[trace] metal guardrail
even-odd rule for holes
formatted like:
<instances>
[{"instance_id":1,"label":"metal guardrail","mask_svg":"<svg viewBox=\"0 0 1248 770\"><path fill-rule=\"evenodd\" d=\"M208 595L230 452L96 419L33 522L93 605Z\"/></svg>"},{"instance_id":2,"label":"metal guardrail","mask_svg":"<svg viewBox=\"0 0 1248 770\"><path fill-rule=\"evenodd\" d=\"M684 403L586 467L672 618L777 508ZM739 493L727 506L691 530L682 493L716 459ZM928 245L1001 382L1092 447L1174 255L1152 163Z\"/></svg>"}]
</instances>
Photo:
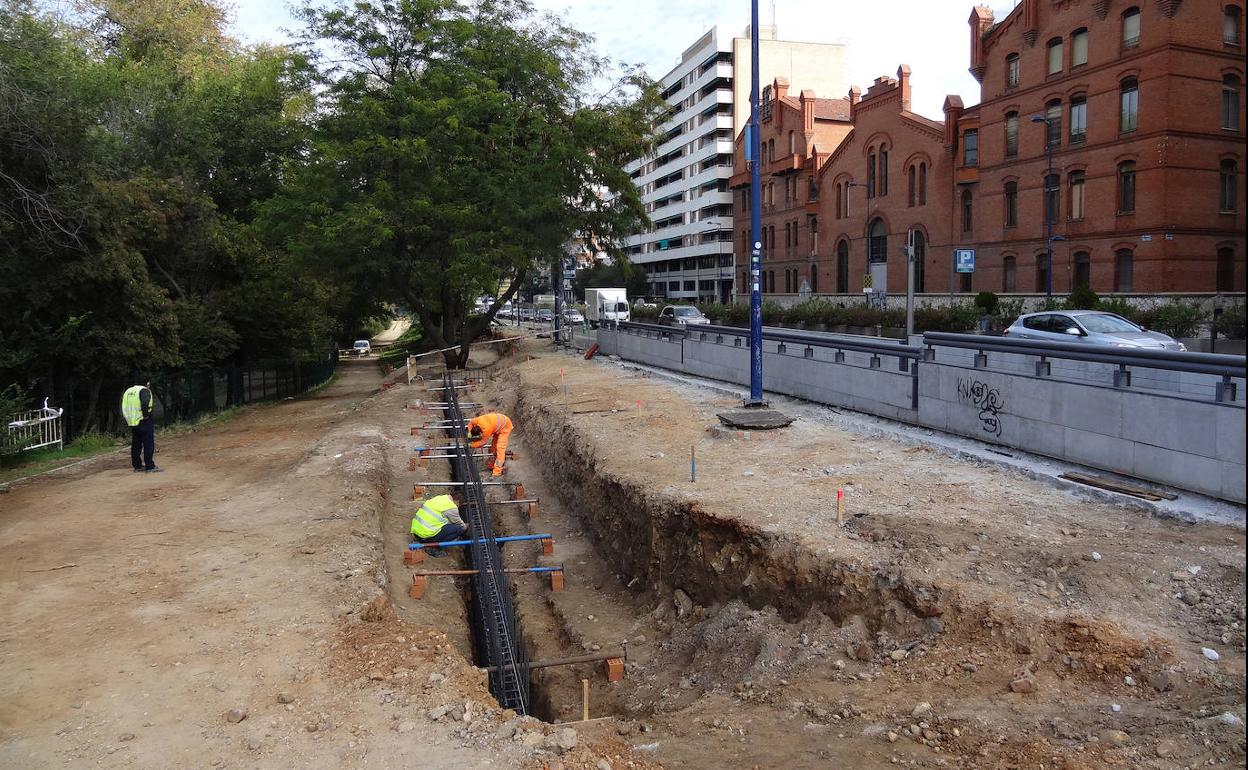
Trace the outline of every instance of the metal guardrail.
<instances>
[{"instance_id":1,"label":"metal guardrail","mask_svg":"<svg viewBox=\"0 0 1248 770\"><path fill-rule=\"evenodd\" d=\"M1036 377L1050 376L1049 358L1111 364L1119 368L1114 374L1114 387L1130 387L1130 367L1134 367L1219 376L1222 380L1215 389L1215 401L1236 401L1237 387L1232 378L1246 378L1246 357L1223 354L1125 348L1039 340L1026 340L1001 337L940 332L927 332L923 334L924 360L935 360L935 346L976 350L975 368L987 368L987 353L992 352L1034 356L1040 358L1036 363Z\"/></svg>"},{"instance_id":2,"label":"metal guardrail","mask_svg":"<svg viewBox=\"0 0 1248 770\"><path fill-rule=\"evenodd\" d=\"M0 452L7 451L6 446L21 451L27 451L55 445L59 449L63 449L63 439L62 416L65 410L61 408L52 408L48 406L49 399L45 398L41 408L14 415L7 425L7 434L0 444Z\"/></svg>"}]
</instances>

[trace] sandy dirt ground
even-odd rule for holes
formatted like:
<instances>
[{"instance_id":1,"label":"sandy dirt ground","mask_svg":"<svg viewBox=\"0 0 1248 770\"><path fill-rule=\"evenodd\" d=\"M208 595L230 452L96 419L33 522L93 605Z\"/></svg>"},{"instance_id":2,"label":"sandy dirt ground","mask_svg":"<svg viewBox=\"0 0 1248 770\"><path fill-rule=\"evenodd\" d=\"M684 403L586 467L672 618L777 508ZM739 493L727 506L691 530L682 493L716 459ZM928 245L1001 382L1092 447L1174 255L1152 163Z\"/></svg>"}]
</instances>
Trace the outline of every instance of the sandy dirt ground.
<instances>
[{"instance_id":1,"label":"sandy dirt ground","mask_svg":"<svg viewBox=\"0 0 1248 770\"><path fill-rule=\"evenodd\" d=\"M403 400L397 389L376 393L382 379L374 362L345 362L333 384L308 398L248 409L236 418L172 439L157 438L159 474L133 474L124 456L111 455L19 485L0 497L0 768L407 767L461 769L540 767L557 755L568 770L611 762L625 768L626 747L609 739L591 748L575 735L499 710L483 687L483 675L465 661L463 640L449 638L432 624L398 617L382 597L391 585L384 563L382 528L393 469L406 464L409 440L386 431Z\"/></svg>"},{"instance_id":2,"label":"sandy dirt ground","mask_svg":"<svg viewBox=\"0 0 1248 770\"><path fill-rule=\"evenodd\" d=\"M550 515L527 526L560 531L579 557L568 584L590 583L592 597L569 594L547 600L564 652L578 644L632 636L630 681L608 701L623 716L650 721L651 732L630 737L669 767L708 768L729 750L739 766L825 767L835 757L842 766L1087 767L1239 767L1244 759L1244 531L1238 528L1157 518L1131 504L1078 493L987 463L948 456L928 446L849 430L828 409L786 401L799 420L783 432L741 433L721 429L714 413L737 403L732 398L603 362L542 353L495 382L486 396L518 417L518 442L531 446ZM848 523L836 527L836 490L844 491ZM690 448L697 453L697 481L690 482Z\"/></svg>"}]
</instances>

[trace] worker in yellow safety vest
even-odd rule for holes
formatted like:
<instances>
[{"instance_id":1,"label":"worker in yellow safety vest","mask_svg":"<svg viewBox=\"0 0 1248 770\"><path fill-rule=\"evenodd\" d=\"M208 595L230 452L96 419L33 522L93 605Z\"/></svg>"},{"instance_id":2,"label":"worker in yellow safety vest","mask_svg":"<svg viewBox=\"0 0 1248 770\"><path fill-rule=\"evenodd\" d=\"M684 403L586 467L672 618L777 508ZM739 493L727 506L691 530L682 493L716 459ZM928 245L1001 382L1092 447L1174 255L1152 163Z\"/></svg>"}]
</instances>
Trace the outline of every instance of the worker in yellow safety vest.
<instances>
[{"instance_id":1,"label":"worker in yellow safety vest","mask_svg":"<svg viewBox=\"0 0 1248 770\"><path fill-rule=\"evenodd\" d=\"M491 440L490 450L495 456L488 461L488 466L492 471L492 475L496 477L503 474L506 453L510 435L513 429L513 422L503 413L486 413L472 419L467 426L472 449L484 447L486 440Z\"/></svg>"},{"instance_id":2,"label":"worker in yellow safety vest","mask_svg":"<svg viewBox=\"0 0 1248 770\"><path fill-rule=\"evenodd\" d=\"M467 531L466 526L458 511L459 495L454 493L436 496L423 501L417 509L411 521L410 532L415 541L423 543L437 543L465 539ZM430 549L429 554L435 556L441 556L441 549Z\"/></svg>"},{"instance_id":3,"label":"worker in yellow safety vest","mask_svg":"<svg viewBox=\"0 0 1248 770\"><path fill-rule=\"evenodd\" d=\"M149 377L135 377L145 384L132 386L125 391L121 400L121 413L131 431L131 459L134 472L158 472L162 470L154 464L154 422L152 418L153 400Z\"/></svg>"}]
</instances>

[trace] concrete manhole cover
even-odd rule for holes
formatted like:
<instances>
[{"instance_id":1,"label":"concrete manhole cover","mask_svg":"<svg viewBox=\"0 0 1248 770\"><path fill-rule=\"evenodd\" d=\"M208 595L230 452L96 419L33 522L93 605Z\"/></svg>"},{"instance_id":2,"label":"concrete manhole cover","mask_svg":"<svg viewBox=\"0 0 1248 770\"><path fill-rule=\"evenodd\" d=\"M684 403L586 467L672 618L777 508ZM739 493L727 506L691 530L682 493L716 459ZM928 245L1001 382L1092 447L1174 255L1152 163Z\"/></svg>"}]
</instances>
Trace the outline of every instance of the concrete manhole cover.
<instances>
[{"instance_id":1,"label":"concrete manhole cover","mask_svg":"<svg viewBox=\"0 0 1248 770\"><path fill-rule=\"evenodd\" d=\"M726 411L717 415L720 421L726 425L740 429L764 430L785 427L793 422L794 418L772 409L758 408L744 408Z\"/></svg>"}]
</instances>

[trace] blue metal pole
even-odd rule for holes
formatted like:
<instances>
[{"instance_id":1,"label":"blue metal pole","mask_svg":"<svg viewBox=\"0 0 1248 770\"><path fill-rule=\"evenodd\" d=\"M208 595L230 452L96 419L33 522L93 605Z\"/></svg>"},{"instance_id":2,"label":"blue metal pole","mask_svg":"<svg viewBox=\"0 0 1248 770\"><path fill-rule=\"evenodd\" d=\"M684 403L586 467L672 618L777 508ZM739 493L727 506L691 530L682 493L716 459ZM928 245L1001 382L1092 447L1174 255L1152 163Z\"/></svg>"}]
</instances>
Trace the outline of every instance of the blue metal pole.
<instances>
[{"instance_id":1,"label":"blue metal pole","mask_svg":"<svg viewBox=\"0 0 1248 770\"><path fill-rule=\"evenodd\" d=\"M458 540L435 543L412 543L408 544L409 550L419 550L427 546L436 547L465 546L481 541L471 540ZM535 534L531 535L509 536L495 538L495 542L509 542L553 539L553 535L549 534Z\"/></svg>"},{"instance_id":2,"label":"blue metal pole","mask_svg":"<svg viewBox=\"0 0 1248 770\"><path fill-rule=\"evenodd\" d=\"M748 154L751 160L751 265L750 326L751 336L750 359L750 395L746 405L761 405L763 401L761 291L760 293L762 236L761 213L761 137L759 107L760 91L759 32L759 19L758 0L751 0L751 112Z\"/></svg>"}]
</instances>

